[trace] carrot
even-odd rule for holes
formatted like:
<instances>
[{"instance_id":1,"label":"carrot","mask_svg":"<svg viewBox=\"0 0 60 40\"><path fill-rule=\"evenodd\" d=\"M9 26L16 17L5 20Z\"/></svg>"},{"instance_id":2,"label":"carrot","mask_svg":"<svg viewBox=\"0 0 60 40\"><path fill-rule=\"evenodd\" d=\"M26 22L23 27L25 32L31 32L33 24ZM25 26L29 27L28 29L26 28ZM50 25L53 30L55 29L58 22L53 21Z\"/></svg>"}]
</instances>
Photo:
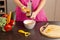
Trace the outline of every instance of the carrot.
<instances>
[{"instance_id":1,"label":"carrot","mask_svg":"<svg viewBox=\"0 0 60 40\"><path fill-rule=\"evenodd\" d=\"M10 22L11 18L11 16L12 12L10 12L7 17L7 24Z\"/></svg>"}]
</instances>

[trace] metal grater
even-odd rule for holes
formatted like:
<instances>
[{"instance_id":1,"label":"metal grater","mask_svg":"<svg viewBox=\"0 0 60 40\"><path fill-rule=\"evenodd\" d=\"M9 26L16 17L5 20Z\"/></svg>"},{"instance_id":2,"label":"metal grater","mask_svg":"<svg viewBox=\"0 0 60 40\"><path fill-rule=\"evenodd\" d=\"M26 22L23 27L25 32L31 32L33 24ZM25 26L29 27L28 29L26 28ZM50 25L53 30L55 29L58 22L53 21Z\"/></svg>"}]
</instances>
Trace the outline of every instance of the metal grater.
<instances>
[{"instance_id":1,"label":"metal grater","mask_svg":"<svg viewBox=\"0 0 60 40\"><path fill-rule=\"evenodd\" d=\"M30 0L29 1L27 4L27 8L31 9L30 10L30 12L29 15L30 13L29 18L32 14L32 1Z\"/></svg>"}]
</instances>

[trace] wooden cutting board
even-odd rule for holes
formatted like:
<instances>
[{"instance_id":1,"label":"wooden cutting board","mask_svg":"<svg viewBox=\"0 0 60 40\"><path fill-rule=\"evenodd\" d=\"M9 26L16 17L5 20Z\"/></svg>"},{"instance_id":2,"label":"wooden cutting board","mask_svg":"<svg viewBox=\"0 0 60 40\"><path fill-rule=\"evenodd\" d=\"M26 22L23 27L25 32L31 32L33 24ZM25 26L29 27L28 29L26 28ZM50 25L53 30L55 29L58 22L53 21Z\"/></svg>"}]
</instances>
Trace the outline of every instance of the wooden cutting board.
<instances>
[{"instance_id":1,"label":"wooden cutting board","mask_svg":"<svg viewBox=\"0 0 60 40\"><path fill-rule=\"evenodd\" d=\"M40 29L41 34L47 37L54 38L60 38L60 26L58 25L48 25L44 30L44 26L43 25Z\"/></svg>"}]
</instances>

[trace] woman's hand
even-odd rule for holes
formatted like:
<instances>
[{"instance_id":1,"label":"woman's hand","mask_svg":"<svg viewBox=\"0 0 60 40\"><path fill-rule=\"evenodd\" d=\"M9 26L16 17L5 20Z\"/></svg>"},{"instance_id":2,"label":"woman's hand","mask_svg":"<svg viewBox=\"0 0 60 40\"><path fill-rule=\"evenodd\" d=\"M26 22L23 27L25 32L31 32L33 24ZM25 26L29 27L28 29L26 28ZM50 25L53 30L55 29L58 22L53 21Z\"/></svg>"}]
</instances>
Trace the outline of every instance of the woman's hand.
<instances>
[{"instance_id":1,"label":"woman's hand","mask_svg":"<svg viewBox=\"0 0 60 40\"><path fill-rule=\"evenodd\" d=\"M37 12L33 12L31 17L29 18L34 19L35 19L37 15Z\"/></svg>"},{"instance_id":2,"label":"woman's hand","mask_svg":"<svg viewBox=\"0 0 60 40\"><path fill-rule=\"evenodd\" d=\"M41 0L41 2L37 8L33 13L31 17L33 19L35 19L37 15L44 6L46 2L46 0Z\"/></svg>"},{"instance_id":3,"label":"woman's hand","mask_svg":"<svg viewBox=\"0 0 60 40\"><path fill-rule=\"evenodd\" d=\"M29 13L30 11L30 9L29 9L20 2L22 1L16 0L13 1L15 2L17 6L19 6L24 13Z\"/></svg>"},{"instance_id":4,"label":"woman's hand","mask_svg":"<svg viewBox=\"0 0 60 40\"><path fill-rule=\"evenodd\" d=\"M21 7L22 11L25 13L30 13L30 9L26 7Z\"/></svg>"}]
</instances>

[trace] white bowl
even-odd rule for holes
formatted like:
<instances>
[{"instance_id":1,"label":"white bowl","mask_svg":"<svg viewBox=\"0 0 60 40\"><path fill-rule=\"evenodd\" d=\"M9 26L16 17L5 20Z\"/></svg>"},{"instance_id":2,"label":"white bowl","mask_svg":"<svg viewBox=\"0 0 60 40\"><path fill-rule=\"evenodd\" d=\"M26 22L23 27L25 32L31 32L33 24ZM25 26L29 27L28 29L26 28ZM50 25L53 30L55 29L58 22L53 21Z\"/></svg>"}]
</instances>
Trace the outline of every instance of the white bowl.
<instances>
[{"instance_id":1,"label":"white bowl","mask_svg":"<svg viewBox=\"0 0 60 40\"><path fill-rule=\"evenodd\" d=\"M33 29L36 23L36 21L32 20L24 20L23 22L25 27L28 29Z\"/></svg>"}]
</instances>

